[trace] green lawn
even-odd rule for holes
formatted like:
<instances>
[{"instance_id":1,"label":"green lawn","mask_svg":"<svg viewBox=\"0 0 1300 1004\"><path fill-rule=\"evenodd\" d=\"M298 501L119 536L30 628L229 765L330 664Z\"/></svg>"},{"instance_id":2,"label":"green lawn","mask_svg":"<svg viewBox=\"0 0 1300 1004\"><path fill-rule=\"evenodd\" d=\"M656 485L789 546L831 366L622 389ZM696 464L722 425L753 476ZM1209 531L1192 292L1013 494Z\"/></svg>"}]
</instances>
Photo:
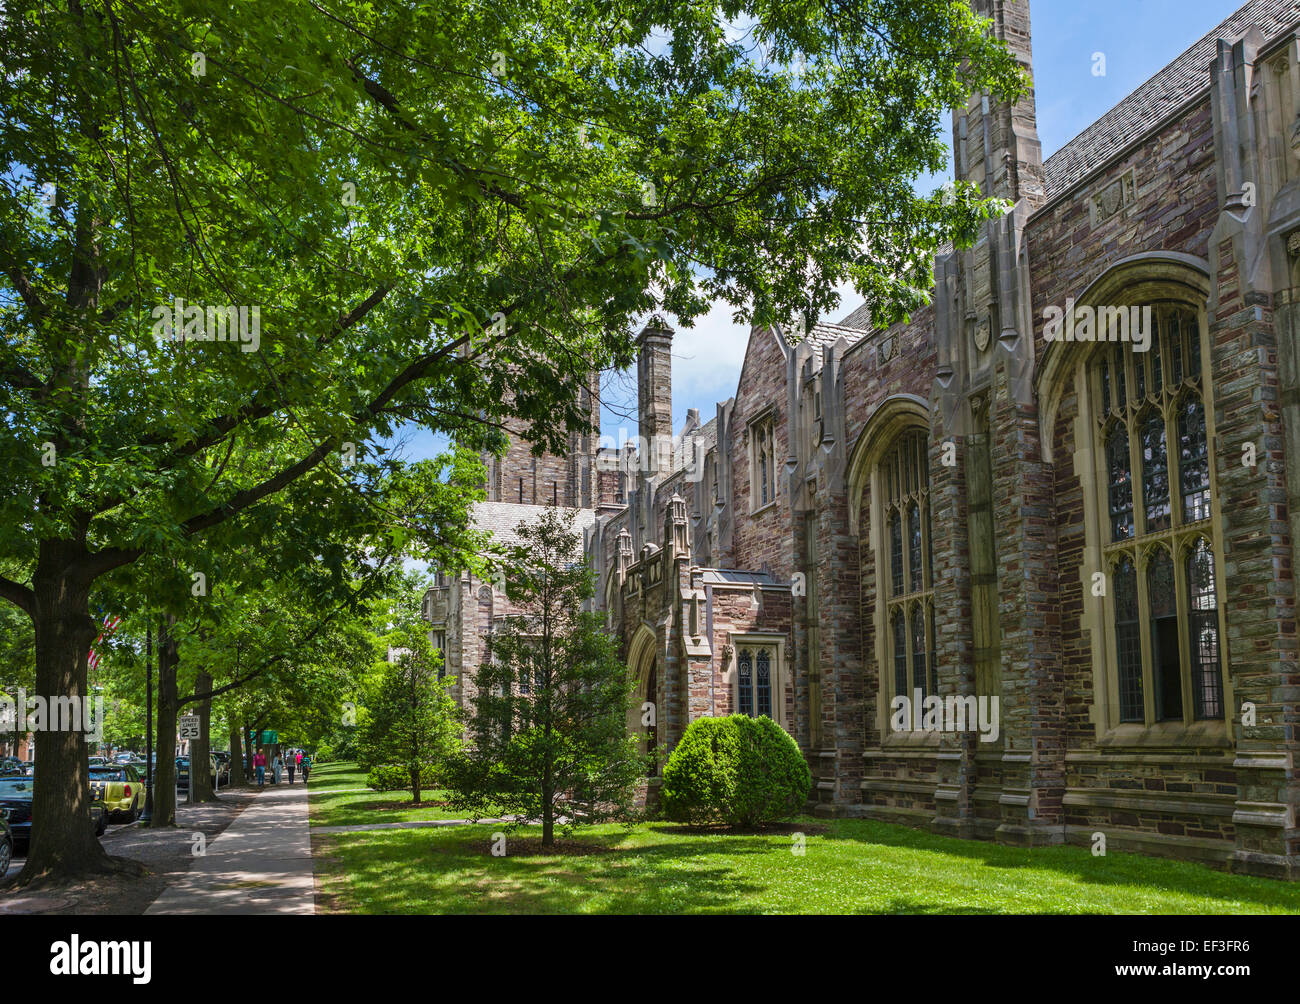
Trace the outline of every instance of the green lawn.
<instances>
[{"instance_id":1,"label":"green lawn","mask_svg":"<svg viewBox=\"0 0 1300 1004\"><path fill-rule=\"evenodd\" d=\"M805 854L795 855L792 833L736 834L693 832L671 824L649 822L630 829L610 825L580 832L557 852L540 853L536 827L508 836L504 858L490 855L492 825L315 835L317 874L330 911L374 913L1216 913L1300 912L1300 886L1232 875L1189 863L1118 853L1095 858L1087 848L1060 847L1029 850L951 838L871 820L806 820L791 828L806 827ZM324 815L347 814L346 805L324 808Z\"/></svg>"},{"instance_id":2,"label":"green lawn","mask_svg":"<svg viewBox=\"0 0 1300 1004\"><path fill-rule=\"evenodd\" d=\"M464 813L449 810L436 804L446 796L442 791L422 792L422 806L417 808L411 805L410 791L379 792L365 788L366 774L353 763L338 763L313 767L309 787L309 818L313 826L340 825L463 818ZM366 789L357 792L349 789Z\"/></svg>"}]
</instances>

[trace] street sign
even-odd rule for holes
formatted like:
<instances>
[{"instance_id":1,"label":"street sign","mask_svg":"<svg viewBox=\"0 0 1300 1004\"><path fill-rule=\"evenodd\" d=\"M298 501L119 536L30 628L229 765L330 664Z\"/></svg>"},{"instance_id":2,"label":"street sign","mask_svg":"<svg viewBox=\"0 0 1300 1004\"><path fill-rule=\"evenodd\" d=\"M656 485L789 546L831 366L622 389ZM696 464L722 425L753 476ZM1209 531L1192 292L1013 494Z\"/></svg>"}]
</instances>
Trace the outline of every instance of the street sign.
<instances>
[{"instance_id":1,"label":"street sign","mask_svg":"<svg viewBox=\"0 0 1300 1004\"><path fill-rule=\"evenodd\" d=\"M186 715L179 718L179 738L183 740L196 740L201 738L200 718L196 715Z\"/></svg>"}]
</instances>

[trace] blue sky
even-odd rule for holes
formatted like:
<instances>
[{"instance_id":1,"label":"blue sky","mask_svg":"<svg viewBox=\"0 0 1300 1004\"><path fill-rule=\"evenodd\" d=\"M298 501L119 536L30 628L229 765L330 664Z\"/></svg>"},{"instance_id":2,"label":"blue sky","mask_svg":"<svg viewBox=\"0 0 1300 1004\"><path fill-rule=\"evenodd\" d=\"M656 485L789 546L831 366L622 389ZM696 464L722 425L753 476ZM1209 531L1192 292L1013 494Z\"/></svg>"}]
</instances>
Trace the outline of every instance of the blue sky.
<instances>
[{"instance_id":1,"label":"blue sky","mask_svg":"<svg viewBox=\"0 0 1300 1004\"><path fill-rule=\"evenodd\" d=\"M1079 3L1064 0L1031 0L1034 74L1039 133L1045 159L1239 7L1244 0L1089 0ZM734 395L749 329L733 324L725 306L696 321L694 329L677 328L673 353L673 399L674 429L680 429L688 408L699 407L704 422L714 415L716 403ZM609 403L602 417L602 432L617 439L622 427L628 437L635 436L634 402L634 384L628 375L606 376L606 393ZM429 455L435 444L426 432L412 434L407 454L412 457ZM841 308L828 319L838 320L862 302L851 288L844 289ZM1093 53L1105 53L1105 76L1093 75ZM917 183L919 189L928 190L943 182L941 177Z\"/></svg>"}]
</instances>

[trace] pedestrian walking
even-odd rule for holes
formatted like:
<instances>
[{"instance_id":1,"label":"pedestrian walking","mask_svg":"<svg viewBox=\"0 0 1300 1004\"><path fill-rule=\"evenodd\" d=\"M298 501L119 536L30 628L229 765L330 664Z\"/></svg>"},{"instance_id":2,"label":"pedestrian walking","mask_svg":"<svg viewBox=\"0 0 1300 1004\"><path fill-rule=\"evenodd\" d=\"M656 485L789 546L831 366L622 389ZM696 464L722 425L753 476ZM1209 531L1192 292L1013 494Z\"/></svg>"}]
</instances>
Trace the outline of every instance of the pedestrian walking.
<instances>
[{"instance_id":1,"label":"pedestrian walking","mask_svg":"<svg viewBox=\"0 0 1300 1004\"><path fill-rule=\"evenodd\" d=\"M281 756L277 754L274 761L273 768L274 783L278 785L282 782L282 775L284 767L284 762Z\"/></svg>"},{"instance_id":2,"label":"pedestrian walking","mask_svg":"<svg viewBox=\"0 0 1300 1004\"><path fill-rule=\"evenodd\" d=\"M291 786L294 782L296 764L295 759L292 755L288 758L287 769L289 783Z\"/></svg>"},{"instance_id":3,"label":"pedestrian walking","mask_svg":"<svg viewBox=\"0 0 1300 1004\"><path fill-rule=\"evenodd\" d=\"M308 783L308 778L311 765L311 761L310 756L304 754L300 762L304 785Z\"/></svg>"},{"instance_id":4,"label":"pedestrian walking","mask_svg":"<svg viewBox=\"0 0 1300 1004\"><path fill-rule=\"evenodd\" d=\"M259 749L253 759L256 777L256 781L259 788L264 787L266 768L266 755Z\"/></svg>"}]
</instances>

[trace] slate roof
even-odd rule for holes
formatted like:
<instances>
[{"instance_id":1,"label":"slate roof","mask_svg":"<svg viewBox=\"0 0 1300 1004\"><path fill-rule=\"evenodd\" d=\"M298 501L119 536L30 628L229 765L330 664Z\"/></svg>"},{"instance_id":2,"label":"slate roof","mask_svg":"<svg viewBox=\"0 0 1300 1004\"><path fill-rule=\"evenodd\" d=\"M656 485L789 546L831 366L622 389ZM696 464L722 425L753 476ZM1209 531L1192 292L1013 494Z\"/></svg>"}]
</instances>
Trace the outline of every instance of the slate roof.
<instances>
[{"instance_id":1,"label":"slate roof","mask_svg":"<svg viewBox=\"0 0 1300 1004\"><path fill-rule=\"evenodd\" d=\"M853 315L838 323L819 322L813 326L803 341L807 344L818 349L823 346L832 344L843 336L851 346L870 333L869 313L864 317L862 325L848 323L850 319L862 311L855 311Z\"/></svg>"},{"instance_id":2,"label":"slate roof","mask_svg":"<svg viewBox=\"0 0 1300 1004\"><path fill-rule=\"evenodd\" d=\"M555 507L501 502L479 502L472 505L472 520L475 527L491 533L495 543L512 547L523 543L517 531L520 522L532 522L549 509ZM579 535L574 558L580 558L582 554L582 536L584 531L594 523L596 512L592 509L566 509L560 507L564 513L576 514L570 528Z\"/></svg>"},{"instance_id":3,"label":"slate roof","mask_svg":"<svg viewBox=\"0 0 1300 1004\"><path fill-rule=\"evenodd\" d=\"M695 461L691 446L698 438L703 444L699 455L704 457L717 443L717 421L716 416L690 434L678 438L674 446L671 474L685 470Z\"/></svg>"},{"instance_id":4,"label":"slate roof","mask_svg":"<svg viewBox=\"0 0 1300 1004\"><path fill-rule=\"evenodd\" d=\"M1165 117L1209 88L1209 68L1216 55L1217 40L1222 37L1234 42L1254 26L1258 26L1266 39L1272 39L1288 27L1300 22L1300 3L1295 0L1250 0L1048 158L1044 165L1049 200L1062 193L1131 143L1150 131Z\"/></svg>"},{"instance_id":5,"label":"slate roof","mask_svg":"<svg viewBox=\"0 0 1300 1004\"><path fill-rule=\"evenodd\" d=\"M784 586L788 589L788 584L778 582L771 574L760 572L715 568L705 568L700 570L702 584L709 585L729 585Z\"/></svg>"},{"instance_id":6,"label":"slate roof","mask_svg":"<svg viewBox=\"0 0 1300 1004\"><path fill-rule=\"evenodd\" d=\"M842 327L866 331L872 330L871 314L865 302L840 321L836 327Z\"/></svg>"}]
</instances>

